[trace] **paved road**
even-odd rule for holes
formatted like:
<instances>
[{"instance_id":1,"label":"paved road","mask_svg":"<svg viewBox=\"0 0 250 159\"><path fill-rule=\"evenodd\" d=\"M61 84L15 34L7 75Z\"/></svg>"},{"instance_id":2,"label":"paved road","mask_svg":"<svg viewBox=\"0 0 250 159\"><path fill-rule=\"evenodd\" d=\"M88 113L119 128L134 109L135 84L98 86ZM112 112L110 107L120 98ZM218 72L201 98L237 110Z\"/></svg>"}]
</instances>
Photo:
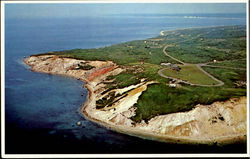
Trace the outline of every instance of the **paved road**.
<instances>
[{"instance_id":1,"label":"paved road","mask_svg":"<svg viewBox=\"0 0 250 159\"><path fill-rule=\"evenodd\" d=\"M208 76L214 80L218 82L218 84L214 85L201 85L204 86L211 86L209 87L214 86L220 86L224 85L224 82L216 78L201 68L202 64L196 64L196 65L198 68L200 70Z\"/></svg>"},{"instance_id":2,"label":"paved road","mask_svg":"<svg viewBox=\"0 0 250 159\"><path fill-rule=\"evenodd\" d=\"M184 65L186 64L182 61L173 57L166 52L166 48L170 45L166 45L163 49L163 53L167 56L176 61Z\"/></svg>"},{"instance_id":3,"label":"paved road","mask_svg":"<svg viewBox=\"0 0 250 159\"><path fill-rule=\"evenodd\" d=\"M163 77L166 78L167 78L179 81L183 83L185 83L191 85L197 86L212 87L220 86L224 85L224 82L216 78L201 68L201 66L209 66L209 67L212 65L207 65L207 63L202 63L200 64L195 64L199 70L200 70L208 76L214 80L218 82L219 83L215 85L211 85L195 84L191 83L187 81L180 80L175 78L164 75L163 72L163 71L168 68L164 68L158 71L158 74ZM163 49L163 53L167 56L176 61L182 64L182 65L186 65L188 63L185 63L182 61L176 58L175 58L167 53L166 50L166 48L170 45L166 45ZM219 66L214 66L217 67Z\"/></svg>"},{"instance_id":4,"label":"paved road","mask_svg":"<svg viewBox=\"0 0 250 159\"><path fill-rule=\"evenodd\" d=\"M231 69L240 70L247 70L244 68L238 68L223 66L217 66L211 65L207 65L207 63L202 63L198 65L203 66L209 67L220 68Z\"/></svg>"},{"instance_id":5,"label":"paved road","mask_svg":"<svg viewBox=\"0 0 250 159\"><path fill-rule=\"evenodd\" d=\"M162 72L167 68L164 68L158 71L158 74L163 77L166 78L177 80L178 80L184 83L192 85L201 86L211 87L216 86L220 86L224 85L224 82L216 78L204 70L203 71L202 66L208 67L221 68L230 69L243 70L247 70L244 68L238 68L223 66L219 66L207 65L212 62L209 62L205 63L195 64L200 71L201 71L214 80L218 82L218 84L214 85L203 85L190 83L190 82L177 79L173 78L174 77L169 77L165 75ZM163 49L163 53L170 58L182 64L182 65L186 65L189 63L186 63L170 55L166 52L166 48L172 45L166 45ZM210 31L207 32L202 34L200 34L193 38L192 39L199 37L204 34L208 34ZM184 42L189 40L191 39L188 39L174 43L175 44ZM163 36L165 32L163 31L162 30L160 34Z\"/></svg>"}]
</instances>

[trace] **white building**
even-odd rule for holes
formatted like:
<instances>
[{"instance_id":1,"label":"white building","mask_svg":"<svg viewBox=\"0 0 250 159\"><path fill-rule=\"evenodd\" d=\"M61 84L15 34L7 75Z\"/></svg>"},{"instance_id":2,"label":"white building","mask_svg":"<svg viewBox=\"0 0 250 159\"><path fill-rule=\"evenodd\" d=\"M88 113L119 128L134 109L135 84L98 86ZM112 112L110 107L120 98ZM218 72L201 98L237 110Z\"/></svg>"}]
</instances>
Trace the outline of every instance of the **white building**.
<instances>
[{"instance_id":1,"label":"white building","mask_svg":"<svg viewBox=\"0 0 250 159\"><path fill-rule=\"evenodd\" d=\"M172 64L170 63L161 63L162 66L170 66Z\"/></svg>"},{"instance_id":2,"label":"white building","mask_svg":"<svg viewBox=\"0 0 250 159\"><path fill-rule=\"evenodd\" d=\"M176 86L176 84L175 83L171 83L170 85L169 83L169 87L171 87L175 88Z\"/></svg>"}]
</instances>

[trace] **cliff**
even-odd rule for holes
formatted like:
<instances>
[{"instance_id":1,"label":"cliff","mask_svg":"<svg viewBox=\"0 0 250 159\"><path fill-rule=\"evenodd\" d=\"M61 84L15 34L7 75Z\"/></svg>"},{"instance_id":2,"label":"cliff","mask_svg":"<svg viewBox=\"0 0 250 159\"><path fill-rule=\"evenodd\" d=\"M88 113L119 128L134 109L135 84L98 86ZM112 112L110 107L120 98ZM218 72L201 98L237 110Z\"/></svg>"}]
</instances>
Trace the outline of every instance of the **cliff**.
<instances>
[{"instance_id":1,"label":"cliff","mask_svg":"<svg viewBox=\"0 0 250 159\"><path fill-rule=\"evenodd\" d=\"M246 141L247 125L247 110L246 97L235 99L234 98L224 102L216 102L209 105L196 105L191 111L174 113L170 114L156 116L147 122L136 123L130 119L135 115L136 108L134 105L142 93L142 92L147 90L147 86L158 81L145 81L143 78L139 84L119 89L107 90L107 83L113 81L108 81L107 77L111 75L116 75L126 70L126 68L118 65L111 61L90 61L78 60L70 58L61 58L55 55L42 55L40 56L32 56L26 59L25 58L25 63L30 66L32 71L63 75L73 77L86 82L85 86L89 92L88 100L82 109L83 114L89 119L100 124L117 131L131 135L158 140L165 142L183 143L202 144L221 144L232 143L240 141L244 142ZM111 98L111 97L115 98L113 103L108 106L102 107L98 107L97 101L106 98Z\"/></svg>"}]
</instances>

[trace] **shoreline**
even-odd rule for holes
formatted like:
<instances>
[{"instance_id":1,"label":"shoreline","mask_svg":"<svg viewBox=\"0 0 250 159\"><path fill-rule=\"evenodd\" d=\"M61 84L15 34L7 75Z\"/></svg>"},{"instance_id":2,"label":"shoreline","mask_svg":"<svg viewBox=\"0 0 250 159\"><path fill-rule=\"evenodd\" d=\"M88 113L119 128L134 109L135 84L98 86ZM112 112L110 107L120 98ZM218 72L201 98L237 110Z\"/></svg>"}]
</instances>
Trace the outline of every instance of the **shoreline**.
<instances>
[{"instance_id":1,"label":"shoreline","mask_svg":"<svg viewBox=\"0 0 250 159\"><path fill-rule=\"evenodd\" d=\"M188 136L179 136L175 135L163 134L156 132L147 125L139 123L139 126L131 126L124 124L126 123L121 124L113 123L108 120L106 120L100 116L95 116L96 111L98 114L98 111L95 106L96 102L96 98L97 94L95 93L95 89L94 87L98 85L97 82L101 83L99 79L98 82L89 81L87 78L83 78L81 73L79 74L71 74L66 71L66 73L64 66L61 72L57 70L55 72L47 71L45 70L49 70L47 64L42 64L47 62L42 60L35 65L31 65L28 60L24 62L28 65L31 66L31 70L37 72L53 74L66 76L80 80L85 83L84 87L86 88L88 92L87 101L81 105L80 110L84 117L89 120L105 127L106 128L117 132L126 134L132 136L139 137L145 139L154 140L167 143L188 144L198 144L215 145L213 144L221 145L228 144L240 141L246 141L246 134L238 134L227 136L223 136L202 138L202 136L197 138ZM58 67L58 62L61 62L61 64L65 65L64 61L76 61L78 60L64 58L62 59L53 57L47 58L52 55L48 55L44 57L42 55L41 59L51 59L62 60L60 61L56 61L54 67ZM175 115L184 115L190 111L182 113L175 113L159 116L157 117L166 117ZM85 74L89 74L91 71L85 71ZM184 124L190 122L184 120ZM174 118L178 121L178 116ZM36 68L37 64L40 67ZM152 120L156 118L155 116ZM129 118L125 120L130 120ZM97 69L96 73L99 70ZM38 57L33 57L36 58ZM30 59L32 58L27 58Z\"/></svg>"},{"instance_id":2,"label":"shoreline","mask_svg":"<svg viewBox=\"0 0 250 159\"><path fill-rule=\"evenodd\" d=\"M120 73L124 70L112 61L87 61L70 58L61 58L55 55L40 55L36 56L32 55L24 60L25 64L29 66L32 71L56 75L60 75L75 78L85 83L84 86L88 92L87 101L81 105L79 110L85 118L91 121L103 126L108 129L121 133L145 139L168 143L183 144L194 144L217 145L219 146L236 143L236 142L245 143L247 138L244 122L238 127L231 126L228 131L235 131L235 129L241 129L235 133L229 134L221 132L218 132L219 135L214 134L213 127L216 131L229 128L225 124L219 121L218 125L212 125L207 121L203 121L204 116L207 120L209 118L205 115L201 116L198 115L207 111L209 112L210 106L213 111L207 116L210 116L218 114L218 104L223 106L222 112L225 111L228 113L228 108L232 106L227 106L228 103L232 103L231 99L225 102L216 102L210 105L196 105L192 111L180 112L163 115L159 115L150 119L149 123L137 123L133 126L131 118L135 110L131 110L132 106L136 103L141 93L147 89L147 85L152 83L146 83L142 81L136 86L132 85L133 89L128 87L122 89L129 89L125 92L133 93L132 97L126 98L120 103L119 101L116 107L121 107L122 103L126 108L119 112L110 109L102 111L103 110L96 109L96 103L97 99L100 99L101 94L105 88L105 81L107 76ZM86 70L79 70L71 69L80 63L87 63L94 67L94 69ZM234 109L243 109L241 98L238 98L236 104ZM125 112L130 114L124 118L123 115ZM212 129L207 135L206 129ZM246 97L242 97L243 105ZM112 114L116 113L116 117ZM132 104L129 100L132 99ZM204 123L207 124L204 128ZM122 90L119 88L118 92ZM117 90L110 90L115 92ZM188 132L185 131L189 128ZM228 117L230 119L230 113Z\"/></svg>"},{"instance_id":3,"label":"shoreline","mask_svg":"<svg viewBox=\"0 0 250 159\"><path fill-rule=\"evenodd\" d=\"M125 127L121 126L116 126L106 123L103 121L94 118L89 115L86 110L90 104L92 99L91 99L94 93L92 91L93 87L92 89L90 85L87 81L85 81L86 83L84 87L88 90L87 102L84 103L81 108L81 112L82 112L85 118L102 126L110 130L112 130L116 132L121 133L132 136L141 138L143 139L152 140L165 143L178 144L203 145L202 144L210 146L215 145L221 146L235 143L235 141L242 143L246 143L246 135L242 134L243 135L231 136L219 137L216 139L211 140L211 139L204 140L204 139L196 139L185 138L170 136L166 136L153 133L150 133L145 131L133 130L129 130Z\"/></svg>"},{"instance_id":4,"label":"shoreline","mask_svg":"<svg viewBox=\"0 0 250 159\"><path fill-rule=\"evenodd\" d=\"M167 30L161 30L160 32L160 36L164 36L165 31L166 32L179 31L180 31L192 29L199 29L214 28L220 27L235 26L247 26L243 24L239 24L241 25L215 25L207 26L193 27L180 28L178 29L179 28Z\"/></svg>"}]
</instances>

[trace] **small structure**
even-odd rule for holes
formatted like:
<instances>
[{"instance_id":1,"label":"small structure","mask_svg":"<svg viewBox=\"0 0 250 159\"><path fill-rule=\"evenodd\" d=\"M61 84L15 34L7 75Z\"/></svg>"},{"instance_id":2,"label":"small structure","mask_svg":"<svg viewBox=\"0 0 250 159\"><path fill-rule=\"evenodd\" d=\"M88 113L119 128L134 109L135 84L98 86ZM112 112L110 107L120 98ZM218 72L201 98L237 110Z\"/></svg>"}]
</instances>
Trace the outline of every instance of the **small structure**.
<instances>
[{"instance_id":1,"label":"small structure","mask_svg":"<svg viewBox=\"0 0 250 159\"><path fill-rule=\"evenodd\" d=\"M172 88L178 88L182 86L179 84L181 81L173 79L171 79L168 83L167 85Z\"/></svg>"},{"instance_id":2,"label":"small structure","mask_svg":"<svg viewBox=\"0 0 250 159\"><path fill-rule=\"evenodd\" d=\"M126 47L133 49L133 46L129 45L126 45Z\"/></svg>"},{"instance_id":3,"label":"small structure","mask_svg":"<svg viewBox=\"0 0 250 159\"><path fill-rule=\"evenodd\" d=\"M169 87L175 88L176 86L176 84L175 83L171 83L170 82Z\"/></svg>"},{"instance_id":4,"label":"small structure","mask_svg":"<svg viewBox=\"0 0 250 159\"><path fill-rule=\"evenodd\" d=\"M216 63L216 60L214 58L213 62Z\"/></svg>"},{"instance_id":5,"label":"small structure","mask_svg":"<svg viewBox=\"0 0 250 159\"><path fill-rule=\"evenodd\" d=\"M170 66L172 64L170 63L161 63L162 66Z\"/></svg>"},{"instance_id":6,"label":"small structure","mask_svg":"<svg viewBox=\"0 0 250 159\"><path fill-rule=\"evenodd\" d=\"M171 69L176 71L180 71L181 69L179 66L172 64L170 66Z\"/></svg>"},{"instance_id":7,"label":"small structure","mask_svg":"<svg viewBox=\"0 0 250 159\"><path fill-rule=\"evenodd\" d=\"M171 68L171 69L176 71L180 71L182 69L180 67L174 64L168 63L161 63L162 66L167 66Z\"/></svg>"}]
</instances>

